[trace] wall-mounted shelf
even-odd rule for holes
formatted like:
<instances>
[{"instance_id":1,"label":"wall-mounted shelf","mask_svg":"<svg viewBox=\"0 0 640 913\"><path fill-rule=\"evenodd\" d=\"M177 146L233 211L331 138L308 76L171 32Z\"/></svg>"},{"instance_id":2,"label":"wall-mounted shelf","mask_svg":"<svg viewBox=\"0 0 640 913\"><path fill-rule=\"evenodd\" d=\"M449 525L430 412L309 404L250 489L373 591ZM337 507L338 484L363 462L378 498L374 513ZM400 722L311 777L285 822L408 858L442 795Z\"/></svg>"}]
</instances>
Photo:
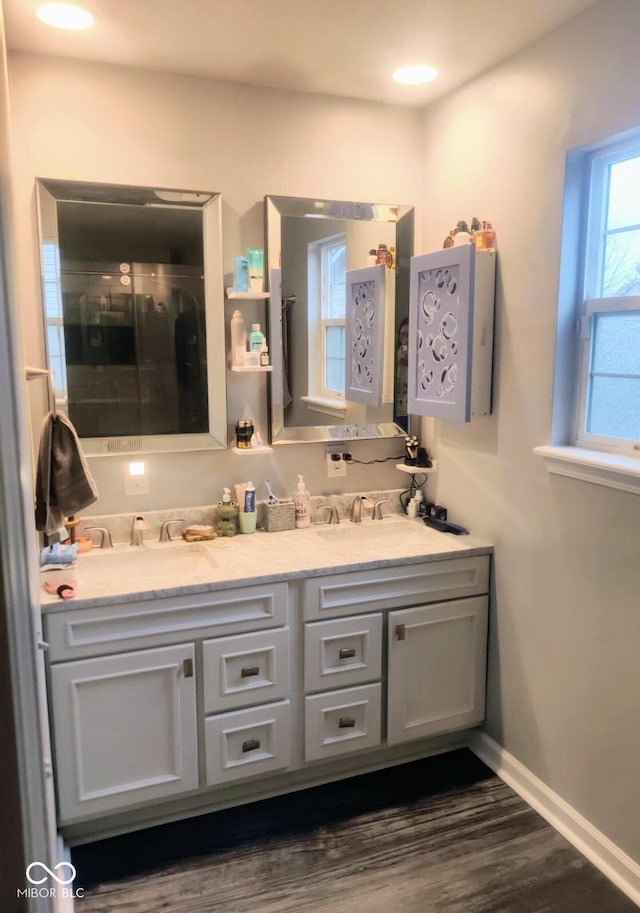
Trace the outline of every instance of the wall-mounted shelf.
<instances>
[{"instance_id":1,"label":"wall-mounted shelf","mask_svg":"<svg viewBox=\"0 0 640 913\"><path fill-rule=\"evenodd\" d=\"M269 454L273 453L273 448L264 444L258 447L248 448L238 448L234 446L231 448L233 453L243 456L265 454Z\"/></svg>"},{"instance_id":2,"label":"wall-mounted shelf","mask_svg":"<svg viewBox=\"0 0 640 913\"><path fill-rule=\"evenodd\" d=\"M227 298L231 300L236 300L240 299L247 300L267 300L270 296L269 292L256 292L258 291L238 292L231 288L226 289Z\"/></svg>"},{"instance_id":3,"label":"wall-mounted shelf","mask_svg":"<svg viewBox=\"0 0 640 913\"><path fill-rule=\"evenodd\" d=\"M432 467L410 466L403 463L396 464L396 469L406 473L414 475L417 474L430 474L438 471L438 465L437 461L432 461Z\"/></svg>"},{"instance_id":4,"label":"wall-mounted shelf","mask_svg":"<svg viewBox=\"0 0 640 913\"><path fill-rule=\"evenodd\" d=\"M271 365L265 366L235 366L231 365L231 371L238 373L262 373L271 372L273 369Z\"/></svg>"}]
</instances>

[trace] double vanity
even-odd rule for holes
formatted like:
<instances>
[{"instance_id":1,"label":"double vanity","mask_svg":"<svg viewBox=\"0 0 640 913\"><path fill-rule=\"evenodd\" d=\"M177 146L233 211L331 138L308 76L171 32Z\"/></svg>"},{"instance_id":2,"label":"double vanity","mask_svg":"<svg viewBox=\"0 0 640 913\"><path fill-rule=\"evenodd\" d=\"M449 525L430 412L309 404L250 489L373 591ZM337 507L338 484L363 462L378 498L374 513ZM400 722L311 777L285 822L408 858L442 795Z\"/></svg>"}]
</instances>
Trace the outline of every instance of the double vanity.
<instances>
[{"instance_id":1,"label":"double vanity","mask_svg":"<svg viewBox=\"0 0 640 913\"><path fill-rule=\"evenodd\" d=\"M306 787L464 745L467 731L484 718L487 620L491 546L469 536L451 537L398 514L379 520L242 536L203 543L150 542L138 549L125 544L81 556L76 570L77 596L72 603L47 596L43 603L59 826L68 843L75 843Z\"/></svg>"}]
</instances>

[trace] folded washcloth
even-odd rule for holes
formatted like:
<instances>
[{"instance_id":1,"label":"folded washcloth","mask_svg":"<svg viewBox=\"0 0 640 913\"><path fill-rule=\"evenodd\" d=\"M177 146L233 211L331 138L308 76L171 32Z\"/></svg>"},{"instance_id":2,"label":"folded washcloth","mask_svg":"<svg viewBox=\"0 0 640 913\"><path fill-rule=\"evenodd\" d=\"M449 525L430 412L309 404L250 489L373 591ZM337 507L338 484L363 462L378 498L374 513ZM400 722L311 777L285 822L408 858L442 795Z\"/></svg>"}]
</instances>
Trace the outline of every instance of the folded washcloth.
<instances>
[{"instance_id":1,"label":"folded washcloth","mask_svg":"<svg viewBox=\"0 0 640 913\"><path fill-rule=\"evenodd\" d=\"M96 485L91 475L74 427L66 415L49 413L44 420L41 431L36 483L36 528L49 536L55 536L67 517L73 515L96 501L98 496Z\"/></svg>"},{"instance_id":2,"label":"folded washcloth","mask_svg":"<svg viewBox=\"0 0 640 913\"><path fill-rule=\"evenodd\" d=\"M67 566L73 564L77 559L79 548L79 543L68 545L63 545L59 543L55 543L42 549L40 553L40 566L54 566L58 567Z\"/></svg>"}]
</instances>

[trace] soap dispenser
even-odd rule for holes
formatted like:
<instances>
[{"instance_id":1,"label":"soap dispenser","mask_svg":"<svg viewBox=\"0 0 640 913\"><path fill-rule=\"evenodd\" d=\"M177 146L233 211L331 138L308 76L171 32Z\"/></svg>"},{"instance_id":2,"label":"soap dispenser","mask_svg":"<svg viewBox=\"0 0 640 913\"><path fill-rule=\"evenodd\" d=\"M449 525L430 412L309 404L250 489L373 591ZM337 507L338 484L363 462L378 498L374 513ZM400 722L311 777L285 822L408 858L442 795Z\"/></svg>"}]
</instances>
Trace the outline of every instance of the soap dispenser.
<instances>
[{"instance_id":1,"label":"soap dispenser","mask_svg":"<svg viewBox=\"0 0 640 913\"><path fill-rule=\"evenodd\" d=\"M295 514L295 524L296 528L308 528L311 524L311 498L309 493L306 489L304 482L303 475L299 474L297 488L294 498Z\"/></svg>"}]
</instances>

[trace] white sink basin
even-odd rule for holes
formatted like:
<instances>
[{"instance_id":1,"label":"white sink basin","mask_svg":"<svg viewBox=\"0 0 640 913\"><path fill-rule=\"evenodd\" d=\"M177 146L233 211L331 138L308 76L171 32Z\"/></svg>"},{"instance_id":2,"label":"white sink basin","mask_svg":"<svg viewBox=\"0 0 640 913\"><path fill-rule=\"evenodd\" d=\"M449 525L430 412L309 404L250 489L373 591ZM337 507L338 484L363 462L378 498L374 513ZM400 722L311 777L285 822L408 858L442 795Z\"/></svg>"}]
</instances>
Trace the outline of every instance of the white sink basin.
<instances>
[{"instance_id":1,"label":"white sink basin","mask_svg":"<svg viewBox=\"0 0 640 913\"><path fill-rule=\"evenodd\" d=\"M342 522L338 525L331 526L315 531L317 535L327 542L349 542L379 540L388 539L395 536L420 535L424 530L402 517L389 516L378 520L364 520L360 523L354 523L348 520Z\"/></svg>"},{"instance_id":2,"label":"white sink basin","mask_svg":"<svg viewBox=\"0 0 640 913\"><path fill-rule=\"evenodd\" d=\"M87 575L104 577L105 574L139 578L141 583L145 580L151 583L159 579L165 580L170 579L178 583L182 580L187 581L218 565L216 560L207 548L198 543L163 543L136 547L126 546L119 548L92 551L89 555L80 557L79 570L83 576Z\"/></svg>"}]
</instances>

